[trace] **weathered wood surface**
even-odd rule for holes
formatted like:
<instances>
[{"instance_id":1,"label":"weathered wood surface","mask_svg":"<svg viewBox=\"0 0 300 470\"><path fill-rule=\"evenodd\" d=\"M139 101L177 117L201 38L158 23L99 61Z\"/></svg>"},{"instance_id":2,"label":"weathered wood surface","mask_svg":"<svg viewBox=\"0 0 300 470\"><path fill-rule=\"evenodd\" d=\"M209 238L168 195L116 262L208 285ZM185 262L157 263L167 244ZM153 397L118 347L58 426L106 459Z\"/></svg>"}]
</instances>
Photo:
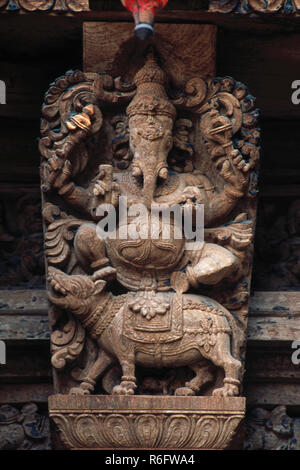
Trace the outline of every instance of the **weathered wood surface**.
<instances>
[{"instance_id":1,"label":"weathered wood surface","mask_svg":"<svg viewBox=\"0 0 300 470\"><path fill-rule=\"evenodd\" d=\"M18 403L34 402L39 403L47 403L48 398L53 392L53 387L51 383L41 383L37 384L27 383L21 383L19 384L13 383L0 384L0 404L11 403L9 404Z\"/></svg>"},{"instance_id":2,"label":"weathered wood surface","mask_svg":"<svg viewBox=\"0 0 300 470\"><path fill-rule=\"evenodd\" d=\"M275 380L279 382L292 384L293 383L300 382L300 366L292 363L292 356L296 349L291 348L291 343L285 346L279 342L273 347L263 347L265 346L263 342L260 343L251 343L247 349L246 360L246 370L245 381L247 387L247 383L260 383Z\"/></svg>"},{"instance_id":3,"label":"weathered wood surface","mask_svg":"<svg viewBox=\"0 0 300 470\"><path fill-rule=\"evenodd\" d=\"M47 316L33 315L0 315L0 335L1 339L8 340L40 340L38 339L48 340L50 336L48 321Z\"/></svg>"},{"instance_id":4,"label":"weathered wood surface","mask_svg":"<svg viewBox=\"0 0 300 470\"><path fill-rule=\"evenodd\" d=\"M250 311L247 333L248 341L262 341L271 342L275 341L288 342L300 339L300 292L255 292L253 297L251 298Z\"/></svg>"},{"instance_id":5,"label":"weathered wood surface","mask_svg":"<svg viewBox=\"0 0 300 470\"><path fill-rule=\"evenodd\" d=\"M48 307L45 291L41 290L33 290L35 291L25 290L11 291L0 291L0 338L4 340L49 340L50 336L47 313Z\"/></svg>"},{"instance_id":6,"label":"weathered wood surface","mask_svg":"<svg viewBox=\"0 0 300 470\"><path fill-rule=\"evenodd\" d=\"M191 79L198 75L204 78L215 76L216 27L211 25L158 24L157 23L154 39L154 44L159 53L162 67L169 73L176 86L181 86ZM148 46L134 37L132 33L132 23L113 23L85 22L83 26L83 48L84 52L83 67L85 72L105 72L115 77L120 76L126 81L131 81L135 73L143 64L143 49ZM97 47L101 43L101 48Z\"/></svg>"},{"instance_id":7,"label":"weathered wood surface","mask_svg":"<svg viewBox=\"0 0 300 470\"><path fill-rule=\"evenodd\" d=\"M248 342L256 342L257 341L265 343L280 342L290 342L296 340L300 340L300 292L255 292L251 299L248 326ZM49 336L48 319L47 320L48 305L46 297L46 291L42 290L4 290L0 292L0 339L9 340L48 340Z\"/></svg>"},{"instance_id":8,"label":"weathered wood surface","mask_svg":"<svg viewBox=\"0 0 300 470\"><path fill-rule=\"evenodd\" d=\"M287 383L281 382L275 384L273 380L271 383L256 383L246 384L244 389L244 393L247 398L247 406L276 406L280 405L291 406L299 406L300 383Z\"/></svg>"},{"instance_id":9,"label":"weathered wood surface","mask_svg":"<svg viewBox=\"0 0 300 470\"><path fill-rule=\"evenodd\" d=\"M0 315L28 315L47 316L48 302L47 304L46 292L43 290L0 290Z\"/></svg>"}]
</instances>

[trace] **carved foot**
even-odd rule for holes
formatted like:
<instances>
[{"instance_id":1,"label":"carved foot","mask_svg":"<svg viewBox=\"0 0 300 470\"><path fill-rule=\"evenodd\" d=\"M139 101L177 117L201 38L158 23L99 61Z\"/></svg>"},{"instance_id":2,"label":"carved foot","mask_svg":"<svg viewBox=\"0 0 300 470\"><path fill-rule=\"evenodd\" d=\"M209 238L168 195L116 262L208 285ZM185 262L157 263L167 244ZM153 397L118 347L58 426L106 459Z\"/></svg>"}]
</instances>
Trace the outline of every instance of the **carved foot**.
<instances>
[{"instance_id":1,"label":"carved foot","mask_svg":"<svg viewBox=\"0 0 300 470\"><path fill-rule=\"evenodd\" d=\"M71 394L82 395L86 395L91 394L92 391L93 393L94 388L94 384L93 384L89 382L82 382L79 387L75 387L71 388L69 393Z\"/></svg>"},{"instance_id":2,"label":"carved foot","mask_svg":"<svg viewBox=\"0 0 300 470\"><path fill-rule=\"evenodd\" d=\"M175 390L175 395L178 396L193 396L195 395L195 391L188 387L181 387Z\"/></svg>"},{"instance_id":3,"label":"carved foot","mask_svg":"<svg viewBox=\"0 0 300 470\"><path fill-rule=\"evenodd\" d=\"M241 383L237 380L233 379L228 379L228 383L225 378L224 381L224 387L220 388L214 390L212 395L215 396L224 396L222 397L231 396L237 396L239 393L239 386L237 386Z\"/></svg>"},{"instance_id":4,"label":"carved foot","mask_svg":"<svg viewBox=\"0 0 300 470\"><path fill-rule=\"evenodd\" d=\"M122 381L119 385L115 386L112 391L112 394L121 395L134 395L136 387L136 385L134 381Z\"/></svg>"}]
</instances>

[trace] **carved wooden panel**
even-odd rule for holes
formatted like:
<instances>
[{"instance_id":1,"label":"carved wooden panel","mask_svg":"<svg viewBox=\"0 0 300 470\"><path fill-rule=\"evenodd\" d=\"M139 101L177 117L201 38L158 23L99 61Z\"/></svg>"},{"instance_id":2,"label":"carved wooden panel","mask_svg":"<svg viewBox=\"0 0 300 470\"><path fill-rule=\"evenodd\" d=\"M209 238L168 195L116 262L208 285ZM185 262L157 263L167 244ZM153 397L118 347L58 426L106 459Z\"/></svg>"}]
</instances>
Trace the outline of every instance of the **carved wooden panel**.
<instances>
[{"instance_id":1,"label":"carved wooden panel","mask_svg":"<svg viewBox=\"0 0 300 470\"><path fill-rule=\"evenodd\" d=\"M216 0L210 0L209 5L209 11L213 13L234 13L240 15L255 15L264 14L268 15L276 13L280 15L288 15L295 14L295 16L299 14L299 4L298 0L291 1L287 0L269 0L265 1L259 0L228 0L224 1Z\"/></svg>"},{"instance_id":2,"label":"carved wooden panel","mask_svg":"<svg viewBox=\"0 0 300 470\"><path fill-rule=\"evenodd\" d=\"M165 24L157 23L155 27L155 34L153 38L153 42L165 67L175 86L182 86L190 79L198 75L204 78L215 76L216 47L216 39L217 27L212 25L194 24ZM115 77L122 76L123 81L132 81L136 72L143 66L143 59L145 50L149 45L147 41L139 41L133 35L133 23L112 23L84 22L83 27L83 39L84 43L83 66L85 72L105 72ZM98 47L100 43L102 47Z\"/></svg>"},{"instance_id":3,"label":"carved wooden panel","mask_svg":"<svg viewBox=\"0 0 300 470\"><path fill-rule=\"evenodd\" d=\"M42 114L40 149L41 153L41 181L50 310L52 353L56 392L80 395L103 393L117 395L156 394L161 380L166 379L161 393L174 396L212 395L216 397L233 397L241 394L254 230L256 207L259 128L255 101L244 85L229 77L212 79L211 70L200 64L199 74L192 76L195 67L178 63L182 77L177 72L175 51L172 60L156 42L139 51L139 59L130 61L131 47L126 40L110 64L118 64L120 55L128 64L125 81L115 72L111 75L104 71L68 72L53 83L46 94ZM101 225L109 215L108 229ZM185 226L189 212L190 233ZM203 227L199 214L204 208ZM114 229L109 225L114 219L116 223ZM152 216L159 207L158 218Z\"/></svg>"},{"instance_id":4,"label":"carved wooden panel","mask_svg":"<svg viewBox=\"0 0 300 470\"><path fill-rule=\"evenodd\" d=\"M39 188L35 185L25 185L15 184L12 188L12 184L2 184L0 192L0 289L10 288L8 287L38 288L43 287L45 283L44 273L43 230L41 212L41 201Z\"/></svg>"},{"instance_id":5,"label":"carved wooden panel","mask_svg":"<svg viewBox=\"0 0 300 470\"><path fill-rule=\"evenodd\" d=\"M15 0L0 0L0 11L2 9L8 12L24 11L29 13L30 12L47 12L51 11L56 12L62 12L73 13L85 11L89 11L89 0Z\"/></svg>"},{"instance_id":6,"label":"carved wooden panel","mask_svg":"<svg viewBox=\"0 0 300 470\"><path fill-rule=\"evenodd\" d=\"M0 405L0 450L51 450L49 420L45 413L41 413L36 404L31 402L32 403L26 403L21 407L17 408L8 404Z\"/></svg>"},{"instance_id":7,"label":"carved wooden panel","mask_svg":"<svg viewBox=\"0 0 300 470\"><path fill-rule=\"evenodd\" d=\"M287 411L285 406L277 406L272 411L262 408L255 408L247 415L246 423L245 444L244 446L245 450L299 450L300 436L300 421L299 417L292 418Z\"/></svg>"}]
</instances>

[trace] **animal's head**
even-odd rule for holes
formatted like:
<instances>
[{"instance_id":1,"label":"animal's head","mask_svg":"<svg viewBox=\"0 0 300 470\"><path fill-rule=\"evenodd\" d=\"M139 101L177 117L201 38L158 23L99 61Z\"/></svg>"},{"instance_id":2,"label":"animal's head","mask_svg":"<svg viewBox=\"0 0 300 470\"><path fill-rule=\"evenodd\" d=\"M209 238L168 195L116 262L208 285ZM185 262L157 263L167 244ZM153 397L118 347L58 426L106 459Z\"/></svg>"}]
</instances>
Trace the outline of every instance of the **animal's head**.
<instances>
[{"instance_id":1,"label":"animal's head","mask_svg":"<svg viewBox=\"0 0 300 470\"><path fill-rule=\"evenodd\" d=\"M68 275L58 269L49 266L48 273L48 281L51 287L51 289L48 294L49 301L59 307L64 309L68 309L77 314L84 314L91 310L93 304L97 305L101 299L106 283L104 280L93 281L90 276L84 275Z\"/></svg>"},{"instance_id":2,"label":"animal's head","mask_svg":"<svg viewBox=\"0 0 300 470\"><path fill-rule=\"evenodd\" d=\"M176 111L174 106L167 96L165 88L166 80L166 76L162 69L157 65L152 54L148 56L145 66L135 75L135 82L137 89L136 95L127 108L127 112L129 129L129 144L133 157L132 166L133 176L139 180L143 186L144 204L150 208L158 178L166 179L168 175L168 170L167 157L173 145L173 139L172 134Z\"/></svg>"},{"instance_id":3,"label":"animal's head","mask_svg":"<svg viewBox=\"0 0 300 470\"><path fill-rule=\"evenodd\" d=\"M135 75L136 94L126 109L126 114L116 116L111 120L114 130L112 146L114 162L118 168L123 169L131 165L133 176L143 189L144 203L149 209L153 200L156 185L167 179L169 166L177 171L193 171L192 157L194 150L189 138L193 125L189 119L181 118L176 120L176 109L172 101L168 96L166 91L167 77L165 73L156 63L153 54L149 54L145 64Z\"/></svg>"}]
</instances>

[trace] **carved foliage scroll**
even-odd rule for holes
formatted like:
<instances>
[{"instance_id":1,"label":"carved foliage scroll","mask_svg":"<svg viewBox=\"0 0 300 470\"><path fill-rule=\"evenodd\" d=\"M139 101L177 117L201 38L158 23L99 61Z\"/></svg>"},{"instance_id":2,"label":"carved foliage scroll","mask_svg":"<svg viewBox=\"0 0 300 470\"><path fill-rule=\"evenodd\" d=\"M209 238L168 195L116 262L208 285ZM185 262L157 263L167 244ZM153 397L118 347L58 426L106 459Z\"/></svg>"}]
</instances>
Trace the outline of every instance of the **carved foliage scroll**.
<instances>
[{"instance_id":1,"label":"carved foliage scroll","mask_svg":"<svg viewBox=\"0 0 300 470\"><path fill-rule=\"evenodd\" d=\"M48 11L72 12L74 13L84 11L89 11L89 0L15 0L0 0L0 10L4 9L7 11L15 11L22 10L26 12L43 11L47 12Z\"/></svg>"},{"instance_id":2,"label":"carved foliage scroll","mask_svg":"<svg viewBox=\"0 0 300 470\"><path fill-rule=\"evenodd\" d=\"M297 14L299 11L299 4L297 0L293 1L287 0L269 0L265 1L261 0L228 0L224 2L217 0L210 0L209 11L213 13L233 13L245 15L254 14L272 14L276 13L281 14Z\"/></svg>"}]
</instances>

